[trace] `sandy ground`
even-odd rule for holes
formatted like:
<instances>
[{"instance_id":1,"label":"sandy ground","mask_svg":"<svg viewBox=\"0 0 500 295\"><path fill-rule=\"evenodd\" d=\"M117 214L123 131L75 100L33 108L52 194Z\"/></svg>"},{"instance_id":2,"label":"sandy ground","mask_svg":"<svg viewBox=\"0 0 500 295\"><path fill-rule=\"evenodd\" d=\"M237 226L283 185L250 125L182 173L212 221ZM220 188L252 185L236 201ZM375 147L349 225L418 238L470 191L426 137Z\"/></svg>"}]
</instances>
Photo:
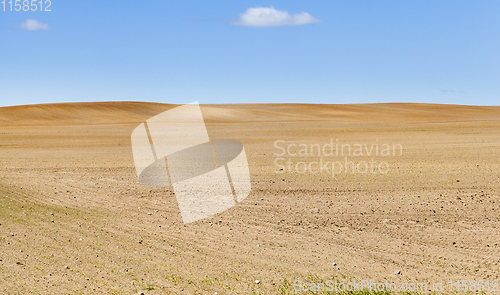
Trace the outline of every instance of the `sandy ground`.
<instances>
[{"instance_id":1,"label":"sandy ground","mask_svg":"<svg viewBox=\"0 0 500 295\"><path fill-rule=\"evenodd\" d=\"M445 282L443 293L449 293L448 280L483 280L492 286L500 277L500 107L451 106L416 104L320 105L265 104L261 105L204 105L202 109L210 138L236 139L244 143L250 167L252 191L244 201L218 215L190 224L183 224L172 188L149 187L138 183L130 143L131 131L150 117L176 106L150 103L80 103L0 108L0 294L7 294L240 294L295 294L295 282L312 283L333 279L342 282L369 280L373 282L422 283ZM351 154L346 161L356 163L385 162L382 170L344 170L334 175L324 171L301 171L304 166L321 160L346 164L345 156L318 155L310 150L307 155L290 155L275 146L289 147L292 153L299 153L299 144L323 146L332 143L380 147L379 154ZM389 155L381 155L386 146L403 148ZM291 167L276 165L291 160Z\"/></svg>"}]
</instances>

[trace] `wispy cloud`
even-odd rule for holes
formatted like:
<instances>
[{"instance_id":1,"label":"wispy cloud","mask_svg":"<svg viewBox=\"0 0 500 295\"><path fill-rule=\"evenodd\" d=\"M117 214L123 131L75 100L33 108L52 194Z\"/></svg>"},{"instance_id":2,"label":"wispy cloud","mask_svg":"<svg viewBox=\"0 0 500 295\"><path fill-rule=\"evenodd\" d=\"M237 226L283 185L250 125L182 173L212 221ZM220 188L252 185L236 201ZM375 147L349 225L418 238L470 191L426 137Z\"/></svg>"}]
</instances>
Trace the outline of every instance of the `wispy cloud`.
<instances>
[{"instance_id":1,"label":"wispy cloud","mask_svg":"<svg viewBox=\"0 0 500 295\"><path fill-rule=\"evenodd\" d=\"M464 91L460 90L460 91L449 89L439 89L440 92L449 93L464 93Z\"/></svg>"},{"instance_id":2,"label":"wispy cloud","mask_svg":"<svg viewBox=\"0 0 500 295\"><path fill-rule=\"evenodd\" d=\"M24 22L22 22L19 26L20 29L28 30L30 31L49 30L49 25L47 24L40 23L40 22L34 19L28 19Z\"/></svg>"},{"instance_id":3,"label":"wispy cloud","mask_svg":"<svg viewBox=\"0 0 500 295\"><path fill-rule=\"evenodd\" d=\"M234 25L246 26L267 27L278 26L299 25L303 25L313 23L317 23L321 21L308 13L302 12L295 14L290 15L287 11L277 10L273 7L253 7L255 8L250 8L244 13L240 15L239 19L233 22Z\"/></svg>"}]
</instances>

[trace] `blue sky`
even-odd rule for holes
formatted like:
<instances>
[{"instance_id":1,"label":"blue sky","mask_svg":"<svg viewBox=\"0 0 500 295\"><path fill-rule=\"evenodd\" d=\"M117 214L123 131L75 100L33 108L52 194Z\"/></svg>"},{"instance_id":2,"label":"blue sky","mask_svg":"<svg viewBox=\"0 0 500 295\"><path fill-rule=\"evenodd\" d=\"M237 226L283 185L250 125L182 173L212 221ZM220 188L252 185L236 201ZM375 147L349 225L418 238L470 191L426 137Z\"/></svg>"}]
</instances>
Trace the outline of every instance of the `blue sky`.
<instances>
[{"instance_id":1,"label":"blue sky","mask_svg":"<svg viewBox=\"0 0 500 295\"><path fill-rule=\"evenodd\" d=\"M170 103L185 103L196 101L203 103L337 103L416 102L484 105L499 105L500 85L500 1L222 1L132 1L52 0L51 12L9 11L0 4L0 106L41 103L89 101L146 101ZM253 9L265 8L284 17L275 19L247 19Z\"/></svg>"}]
</instances>

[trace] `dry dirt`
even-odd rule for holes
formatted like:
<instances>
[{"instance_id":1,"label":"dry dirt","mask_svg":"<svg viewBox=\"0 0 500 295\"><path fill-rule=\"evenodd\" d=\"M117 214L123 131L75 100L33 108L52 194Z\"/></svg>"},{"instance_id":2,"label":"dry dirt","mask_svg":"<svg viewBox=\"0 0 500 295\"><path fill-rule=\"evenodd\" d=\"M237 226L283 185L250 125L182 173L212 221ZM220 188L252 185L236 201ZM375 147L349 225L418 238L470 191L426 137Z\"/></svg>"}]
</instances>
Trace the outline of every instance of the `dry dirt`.
<instances>
[{"instance_id":1,"label":"dry dirt","mask_svg":"<svg viewBox=\"0 0 500 295\"><path fill-rule=\"evenodd\" d=\"M282 104L205 105L202 109L210 138L237 139L244 144L250 167L252 191L244 201L218 215L191 224L183 224L173 191L169 188L149 187L138 183L130 143L131 131L150 117L176 106L163 104L112 102L0 107L0 294L203 294L259 294L294 293L294 281L317 282L333 278L340 281L369 279L375 282L424 282L480 279L492 282L500 279L500 107L488 107L412 104L312 105ZM275 163L281 150L275 147L275 141L281 140L309 146L329 144L331 139L346 144L402 146L402 153L389 156L351 156L348 161L385 161L388 173L339 173L334 177L330 174L281 170ZM295 162L311 163L320 160L317 155L288 157ZM322 155L324 161L345 161L344 157Z\"/></svg>"}]
</instances>

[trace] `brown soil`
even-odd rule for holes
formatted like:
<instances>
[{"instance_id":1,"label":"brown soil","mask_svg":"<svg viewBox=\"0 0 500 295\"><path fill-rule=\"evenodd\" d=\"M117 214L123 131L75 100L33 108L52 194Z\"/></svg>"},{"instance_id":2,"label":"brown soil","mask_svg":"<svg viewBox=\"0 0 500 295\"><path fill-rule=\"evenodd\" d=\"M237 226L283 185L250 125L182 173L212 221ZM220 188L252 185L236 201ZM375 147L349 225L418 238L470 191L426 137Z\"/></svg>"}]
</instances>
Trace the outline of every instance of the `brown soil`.
<instances>
[{"instance_id":1,"label":"brown soil","mask_svg":"<svg viewBox=\"0 0 500 295\"><path fill-rule=\"evenodd\" d=\"M210 138L237 139L244 144L250 167L252 191L244 201L218 215L190 224L183 224L173 191L169 187L159 188L145 186L137 181L129 138L133 129L148 118L176 106L150 103L110 102L0 107L0 293L5 294L195 294L293 293L293 281L312 282L334 278L342 281L369 279L375 282L424 282L480 279L492 282L500 278L500 107L487 107L417 104L305 105L291 104L203 105L202 109ZM296 143L326 145L331 139L347 144L402 145L402 155L349 157L349 161L386 161L389 168L387 173L338 173L334 179L329 173L282 171L274 162L281 151L274 146L277 139ZM310 163L320 159L317 155L289 157L294 162ZM344 157L322 157L326 161L344 161Z\"/></svg>"}]
</instances>

